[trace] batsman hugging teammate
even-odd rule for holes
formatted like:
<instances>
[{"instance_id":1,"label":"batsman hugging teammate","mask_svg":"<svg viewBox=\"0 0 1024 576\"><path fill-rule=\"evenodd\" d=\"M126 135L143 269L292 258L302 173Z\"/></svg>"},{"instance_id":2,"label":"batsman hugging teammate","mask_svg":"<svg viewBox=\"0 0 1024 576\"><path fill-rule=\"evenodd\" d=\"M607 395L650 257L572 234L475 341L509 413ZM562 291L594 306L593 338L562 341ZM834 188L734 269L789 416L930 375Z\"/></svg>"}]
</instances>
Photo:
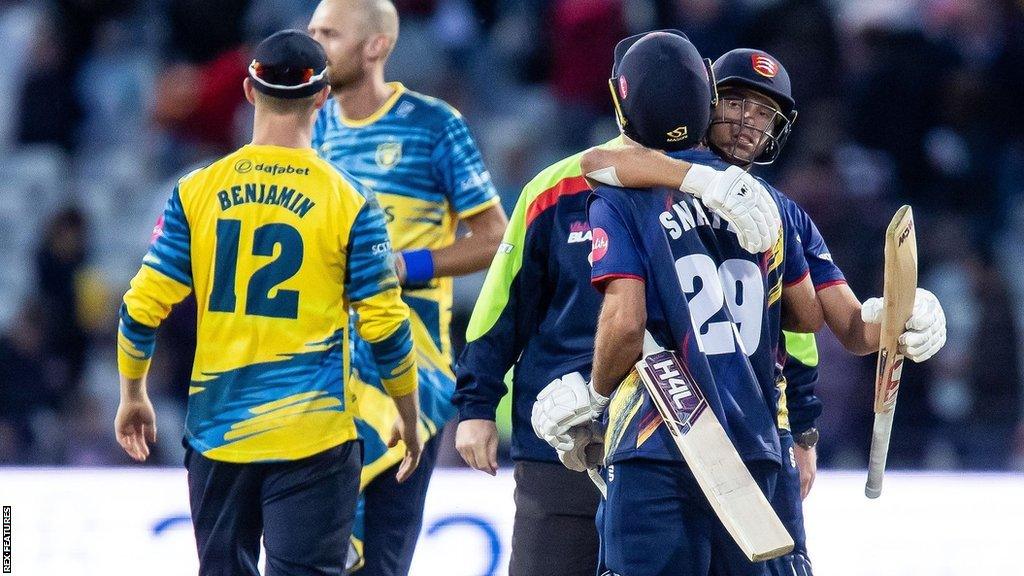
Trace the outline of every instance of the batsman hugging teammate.
<instances>
[{"instance_id":1,"label":"batsman hugging teammate","mask_svg":"<svg viewBox=\"0 0 1024 576\"><path fill-rule=\"evenodd\" d=\"M738 166L765 165L775 161L787 139L796 116L789 75L779 60L759 50L735 49L715 60L714 70L720 96L708 133L708 145L722 161ZM777 421L783 452L783 467L772 503L796 543L793 552L768 563L774 576L809 576L811 572L803 523L802 498L806 498L814 478L818 432L813 422L821 412L821 405L814 393L818 356L813 334L786 332L779 360L785 365L783 378L778 379L781 394ZM877 351L882 300L876 297L861 305L849 287L812 219L794 202L780 192L781 207L794 224L826 322L848 350L858 355ZM581 160L585 170L614 169L621 183L631 186L679 186L686 163L634 147L617 149L592 149ZM945 341L945 318L940 304L930 292L919 288L914 310L900 343L908 359L922 363L940 349Z\"/></svg>"},{"instance_id":2,"label":"batsman hugging teammate","mask_svg":"<svg viewBox=\"0 0 1024 576\"><path fill-rule=\"evenodd\" d=\"M552 380L573 372L589 376L600 295L590 285L589 245L592 234L585 212L589 190L577 154L550 166L526 186L513 213L508 231L491 267L470 323L467 348L460 359L458 389L454 399L461 414L456 446L470 466L493 474L496 467L497 432L494 423L495 406L507 391L502 376L513 364L513 457L515 461L516 509L510 575L593 575L598 559L598 537L593 523L600 496L583 472L587 466L580 452L556 452L532 432L530 418L536 395ZM695 191L716 203L723 217L734 223L739 239L755 253L769 248L771 211L763 203L749 205L746 210L725 210L725 205L734 206L724 194L740 179L767 201L771 201L761 186L739 168L723 173L708 169L714 178L704 179ZM691 111L704 109L704 123L711 102L705 78L704 96L683 92ZM660 102L640 99L632 112L637 123L656 114ZM659 42L639 47L630 57L641 61L659 57ZM616 68L628 50L643 34L620 42L615 54ZM652 84L639 81L632 87L638 94L651 90ZM678 59L664 65L675 70L685 64ZM680 106L677 98L670 109Z\"/></svg>"}]
</instances>

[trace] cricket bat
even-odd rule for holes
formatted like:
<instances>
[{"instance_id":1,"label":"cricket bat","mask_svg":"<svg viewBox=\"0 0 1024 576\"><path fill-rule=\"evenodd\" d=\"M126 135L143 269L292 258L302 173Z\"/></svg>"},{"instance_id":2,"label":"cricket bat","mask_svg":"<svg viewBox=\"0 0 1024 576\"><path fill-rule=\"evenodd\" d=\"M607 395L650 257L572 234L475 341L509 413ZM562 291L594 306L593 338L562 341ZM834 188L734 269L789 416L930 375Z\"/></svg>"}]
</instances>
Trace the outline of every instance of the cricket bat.
<instances>
[{"instance_id":1,"label":"cricket bat","mask_svg":"<svg viewBox=\"0 0 1024 576\"><path fill-rule=\"evenodd\" d=\"M917 251L912 209L909 205L904 205L897 211L886 231L884 254L884 284L883 289L884 307L880 331L880 346L877 363L875 386L874 421L865 494L869 498L876 498L880 495L904 359L898 351L898 339L912 313L917 285Z\"/></svg>"},{"instance_id":2,"label":"cricket bat","mask_svg":"<svg viewBox=\"0 0 1024 576\"><path fill-rule=\"evenodd\" d=\"M713 509L727 530L751 562L768 560L785 554L792 550L794 542L739 456L718 419L708 405L702 392L676 354L657 345L649 333L645 336L644 356L635 366L686 463L695 477Z\"/></svg>"}]
</instances>

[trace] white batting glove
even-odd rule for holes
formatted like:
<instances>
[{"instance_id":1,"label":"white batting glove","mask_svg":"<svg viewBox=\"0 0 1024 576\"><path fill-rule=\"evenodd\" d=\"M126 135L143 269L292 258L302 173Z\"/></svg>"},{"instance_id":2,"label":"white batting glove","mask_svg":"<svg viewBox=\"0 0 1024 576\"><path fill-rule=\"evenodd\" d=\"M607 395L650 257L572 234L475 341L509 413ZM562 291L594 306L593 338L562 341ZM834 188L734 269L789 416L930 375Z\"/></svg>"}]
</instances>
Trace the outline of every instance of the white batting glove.
<instances>
[{"instance_id":1,"label":"white batting glove","mask_svg":"<svg viewBox=\"0 0 1024 576\"><path fill-rule=\"evenodd\" d=\"M905 326L906 330L899 338L900 352L913 362L922 362L930 358L944 346L946 339L946 320L940 303L932 292L918 287L912 313ZM872 298L862 303L861 319L867 323L881 323L884 307L884 298Z\"/></svg>"},{"instance_id":2,"label":"white batting glove","mask_svg":"<svg viewBox=\"0 0 1024 576\"><path fill-rule=\"evenodd\" d=\"M588 385L579 372L573 372L553 381L539 393L531 413L531 423L535 434L557 450L571 450L574 446L573 438L568 434L570 428L590 421L600 417L610 400L594 390L592 385Z\"/></svg>"},{"instance_id":3,"label":"white batting glove","mask_svg":"<svg viewBox=\"0 0 1024 576\"><path fill-rule=\"evenodd\" d=\"M752 176L738 166L732 166L721 172L706 166L692 164L679 189L702 199L703 203L733 226L736 231L741 247L750 252L756 254L766 251L775 245L781 232L781 218L777 205L765 187Z\"/></svg>"},{"instance_id":4,"label":"white batting glove","mask_svg":"<svg viewBox=\"0 0 1024 576\"><path fill-rule=\"evenodd\" d=\"M604 436L597 422L591 421L573 427L568 430L567 435L572 439L573 447L567 450L557 450L558 456L560 460L566 468L579 472L584 472L590 469L596 469L602 465L604 457Z\"/></svg>"}]
</instances>

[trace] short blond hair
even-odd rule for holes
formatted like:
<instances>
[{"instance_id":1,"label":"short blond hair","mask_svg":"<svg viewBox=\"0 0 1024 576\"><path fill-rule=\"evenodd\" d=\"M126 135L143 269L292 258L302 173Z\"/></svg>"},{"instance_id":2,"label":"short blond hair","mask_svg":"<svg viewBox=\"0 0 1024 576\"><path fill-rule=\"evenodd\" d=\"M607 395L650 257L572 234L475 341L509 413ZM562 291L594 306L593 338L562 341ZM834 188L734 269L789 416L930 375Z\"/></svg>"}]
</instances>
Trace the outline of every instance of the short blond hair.
<instances>
[{"instance_id":1,"label":"short blond hair","mask_svg":"<svg viewBox=\"0 0 1024 576\"><path fill-rule=\"evenodd\" d=\"M311 113L315 107L316 94L303 98L288 99L271 96L261 92L255 89L254 93L255 105L265 109L276 114L287 115L303 115Z\"/></svg>"}]
</instances>

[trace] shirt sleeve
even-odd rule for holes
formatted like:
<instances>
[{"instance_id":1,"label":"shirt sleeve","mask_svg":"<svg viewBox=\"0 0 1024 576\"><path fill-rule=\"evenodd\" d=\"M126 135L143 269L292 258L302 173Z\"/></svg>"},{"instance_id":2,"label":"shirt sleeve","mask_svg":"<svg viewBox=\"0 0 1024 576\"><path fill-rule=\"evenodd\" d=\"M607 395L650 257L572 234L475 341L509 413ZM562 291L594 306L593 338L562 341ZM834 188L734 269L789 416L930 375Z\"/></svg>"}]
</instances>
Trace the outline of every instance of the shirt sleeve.
<instances>
[{"instance_id":1,"label":"shirt sleeve","mask_svg":"<svg viewBox=\"0 0 1024 576\"><path fill-rule=\"evenodd\" d=\"M480 153L462 116L453 111L451 117L445 122L438 142L432 154L432 163L446 195L454 210L460 218L465 218L481 212L498 202L498 196L490 175L485 167Z\"/></svg>"},{"instance_id":2,"label":"shirt sleeve","mask_svg":"<svg viewBox=\"0 0 1024 576\"><path fill-rule=\"evenodd\" d=\"M816 290L820 290L838 284L846 283L845 276L839 267L834 263L832 255L820 232L809 215L801 210L803 217L803 229L801 233L804 254L808 265L811 278Z\"/></svg>"},{"instance_id":3,"label":"shirt sleeve","mask_svg":"<svg viewBox=\"0 0 1024 576\"><path fill-rule=\"evenodd\" d=\"M163 214L157 222L151 245L143 260L142 266L131 282L120 309L117 343L119 372L128 378L140 378L146 374L154 351L157 328L168 315L173 305L185 299L192 292L192 274L190 254L191 236L177 186L167 203Z\"/></svg>"},{"instance_id":4,"label":"shirt sleeve","mask_svg":"<svg viewBox=\"0 0 1024 576\"><path fill-rule=\"evenodd\" d=\"M412 345L409 308L401 298L399 285L391 263L392 254L382 212L371 196L361 207L354 221L349 239L345 288L351 305L357 316L356 328L360 336L369 344L385 389L393 397L403 396L416 390L418 383L415 359Z\"/></svg>"},{"instance_id":5,"label":"shirt sleeve","mask_svg":"<svg viewBox=\"0 0 1024 576\"><path fill-rule=\"evenodd\" d=\"M788 409L790 428L794 435L802 433L815 426L816 419L822 414L823 404L815 394L815 388L818 378L818 353L814 334L784 332L787 357L783 372L786 380L786 405Z\"/></svg>"},{"instance_id":6,"label":"shirt sleeve","mask_svg":"<svg viewBox=\"0 0 1024 576\"><path fill-rule=\"evenodd\" d=\"M783 284L788 287L800 283L809 273L808 264L804 254L801 236L801 225L799 220L795 219L790 207L796 204L787 199L783 201L781 207L786 220L784 233L785 251L785 260L783 270Z\"/></svg>"},{"instance_id":7,"label":"shirt sleeve","mask_svg":"<svg viewBox=\"0 0 1024 576\"><path fill-rule=\"evenodd\" d=\"M635 238L625 220L616 208L607 199L595 194L588 204L588 218L592 233L592 248L590 257L592 266L591 284L602 292L609 281L619 278L630 278L646 281L642 257L637 245Z\"/></svg>"},{"instance_id":8,"label":"shirt sleeve","mask_svg":"<svg viewBox=\"0 0 1024 576\"><path fill-rule=\"evenodd\" d=\"M490 266L467 329L467 343L458 363L456 389L452 402L458 407L460 420L475 419L493 420L500 400L509 392L503 377L512 368L543 315L546 288L548 284L547 264L551 231L554 224L555 210L552 206L537 214L531 209L538 205L536 189L544 185L532 181L523 191L512 213L501 244Z\"/></svg>"}]
</instances>

